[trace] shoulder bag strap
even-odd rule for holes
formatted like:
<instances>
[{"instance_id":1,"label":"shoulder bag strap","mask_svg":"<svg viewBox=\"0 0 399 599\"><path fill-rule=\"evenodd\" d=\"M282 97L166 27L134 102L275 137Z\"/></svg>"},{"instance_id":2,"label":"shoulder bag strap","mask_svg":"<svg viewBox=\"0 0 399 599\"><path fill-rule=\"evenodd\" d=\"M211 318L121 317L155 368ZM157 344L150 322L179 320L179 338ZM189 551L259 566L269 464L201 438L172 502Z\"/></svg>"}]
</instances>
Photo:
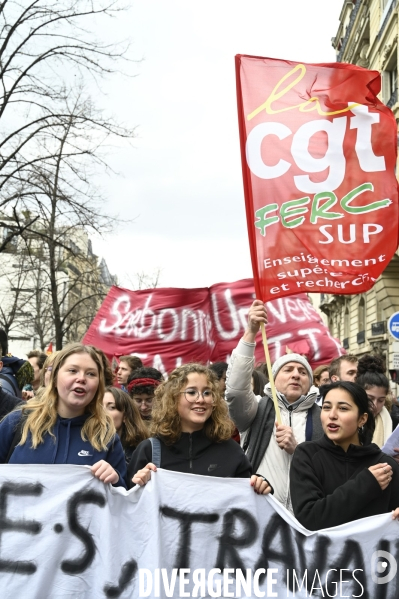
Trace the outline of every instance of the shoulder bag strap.
<instances>
[{"instance_id":1,"label":"shoulder bag strap","mask_svg":"<svg viewBox=\"0 0 399 599\"><path fill-rule=\"evenodd\" d=\"M14 436L7 455L5 462L6 464L10 462L9 461L13 453L15 448L19 443L22 437L22 430L26 420L26 416L23 416L21 413L21 417L16 427Z\"/></svg>"},{"instance_id":2,"label":"shoulder bag strap","mask_svg":"<svg viewBox=\"0 0 399 599\"><path fill-rule=\"evenodd\" d=\"M155 437L150 437L150 441L152 446L152 461L154 465L158 468L160 467L161 463L161 444L159 439Z\"/></svg>"}]
</instances>

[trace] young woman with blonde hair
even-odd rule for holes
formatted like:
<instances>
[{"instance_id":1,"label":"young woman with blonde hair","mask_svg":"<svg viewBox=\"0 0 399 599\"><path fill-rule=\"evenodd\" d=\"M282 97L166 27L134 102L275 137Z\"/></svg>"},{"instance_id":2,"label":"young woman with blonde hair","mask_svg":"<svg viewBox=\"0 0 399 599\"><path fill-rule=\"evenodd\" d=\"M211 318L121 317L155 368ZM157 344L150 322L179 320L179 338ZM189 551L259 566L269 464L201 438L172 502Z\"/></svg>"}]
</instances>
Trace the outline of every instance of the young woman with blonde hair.
<instances>
[{"instance_id":1,"label":"young woman with blonde hair","mask_svg":"<svg viewBox=\"0 0 399 599\"><path fill-rule=\"evenodd\" d=\"M204 366L195 363L181 366L173 371L166 382L162 383L156 390L150 432L159 441L161 450L160 467L179 472L220 477L228 477L251 478L251 483L256 493L265 494L271 491L268 481L261 476L251 475L251 466L242 449L231 437L234 426L228 415L227 405L220 393L217 377L214 372ZM153 461L151 440L147 439L139 445L134 454L128 468L128 482L132 477L132 482L141 486L146 484L157 468Z\"/></svg>"},{"instance_id":2,"label":"young woman with blonde hair","mask_svg":"<svg viewBox=\"0 0 399 599\"><path fill-rule=\"evenodd\" d=\"M104 375L102 362L93 348L74 342L58 352L53 361L50 381L42 393L15 411L6 416L0 424L0 463L21 464L67 464L90 465L92 473L103 482L125 487L126 466L122 447L119 439L115 434L114 424L103 408L102 403L104 392Z\"/></svg>"}]
</instances>

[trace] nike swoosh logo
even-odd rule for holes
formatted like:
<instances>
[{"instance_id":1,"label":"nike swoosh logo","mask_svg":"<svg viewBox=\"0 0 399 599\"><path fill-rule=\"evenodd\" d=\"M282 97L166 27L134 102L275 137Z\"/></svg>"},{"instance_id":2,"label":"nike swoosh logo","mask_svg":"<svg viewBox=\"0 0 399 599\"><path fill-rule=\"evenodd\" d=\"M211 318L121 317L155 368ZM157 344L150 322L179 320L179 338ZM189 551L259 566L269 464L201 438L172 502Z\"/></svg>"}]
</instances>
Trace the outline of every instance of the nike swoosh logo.
<instances>
[{"instance_id":1,"label":"nike swoosh logo","mask_svg":"<svg viewBox=\"0 0 399 599\"><path fill-rule=\"evenodd\" d=\"M208 472L210 472L216 470L218 466L217 464L210 464L208 468Z\"/></svg>"},{"instance_id":2,"label":"nike swoosh logo","mask_svg":"<svg viewBox=\"0 0 399 599\"><path fill-rule=\"evenodd\" d=\"M89 452L90 451L84 450L82 450L78 452L78 456L83 457L91 457L94 455Z\"/></svg>"}]
</instances>

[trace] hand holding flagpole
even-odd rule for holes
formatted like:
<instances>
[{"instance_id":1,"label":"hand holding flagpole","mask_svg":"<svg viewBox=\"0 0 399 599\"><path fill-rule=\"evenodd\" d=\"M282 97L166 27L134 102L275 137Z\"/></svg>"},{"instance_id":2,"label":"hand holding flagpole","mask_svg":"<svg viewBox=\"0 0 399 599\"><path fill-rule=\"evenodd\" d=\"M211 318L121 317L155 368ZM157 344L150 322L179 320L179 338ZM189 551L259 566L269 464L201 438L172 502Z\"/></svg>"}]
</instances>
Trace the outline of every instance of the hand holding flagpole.
<instances>
[{"instance_id":1,"label":"hand holding flagpole","mask_svg":"<svg viewBox=\"0 0 399 599\"><path fill-rule=\"evenodd\" d=\"M260 329L261 329L264 348L267 367L269 380L271 387L273 401L275 409L277 424L282 424L279 406L278 405L276 391L268 348L265 326L267 322L267 312L264 303L260 300L255 300L250 309L248 315L248 324L242 340L252 343L255 343L256 336Z\"/></svg>"}]
</instances>

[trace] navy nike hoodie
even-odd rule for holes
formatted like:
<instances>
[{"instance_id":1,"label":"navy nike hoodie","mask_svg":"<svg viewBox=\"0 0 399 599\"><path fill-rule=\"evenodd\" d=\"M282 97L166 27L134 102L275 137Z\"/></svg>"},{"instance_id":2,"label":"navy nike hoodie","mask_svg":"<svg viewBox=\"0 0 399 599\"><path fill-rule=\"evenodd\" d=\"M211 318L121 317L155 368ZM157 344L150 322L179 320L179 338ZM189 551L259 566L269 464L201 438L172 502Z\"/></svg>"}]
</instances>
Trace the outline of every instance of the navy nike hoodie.
<instances>
[{"instance_id":1,"label":"navy nike hoodie","mask_svg":"<svg viewBox=\"0 0 399 599\"><path fill-rule=\"evenodd\" d=\"M126 488L126 464L122 446L118 435L109 443L106 450L98 451L87 441L82 440L81 430L85 422L90 415L85 414L74 418L62 418L58 416L53 432L54 436L46 434L42 443L34 450L31 446L31 436L29 432L27 440L23 445L16 446L9 460L9 464L64 464L87 465L91 466L100 460L105 460L119 473L119 481L113 486L122 486ZM23 413L19 410L9 414L0 424L0 463L5 463L14 437L17 426Z\"/></svg>"}]
</instances>

